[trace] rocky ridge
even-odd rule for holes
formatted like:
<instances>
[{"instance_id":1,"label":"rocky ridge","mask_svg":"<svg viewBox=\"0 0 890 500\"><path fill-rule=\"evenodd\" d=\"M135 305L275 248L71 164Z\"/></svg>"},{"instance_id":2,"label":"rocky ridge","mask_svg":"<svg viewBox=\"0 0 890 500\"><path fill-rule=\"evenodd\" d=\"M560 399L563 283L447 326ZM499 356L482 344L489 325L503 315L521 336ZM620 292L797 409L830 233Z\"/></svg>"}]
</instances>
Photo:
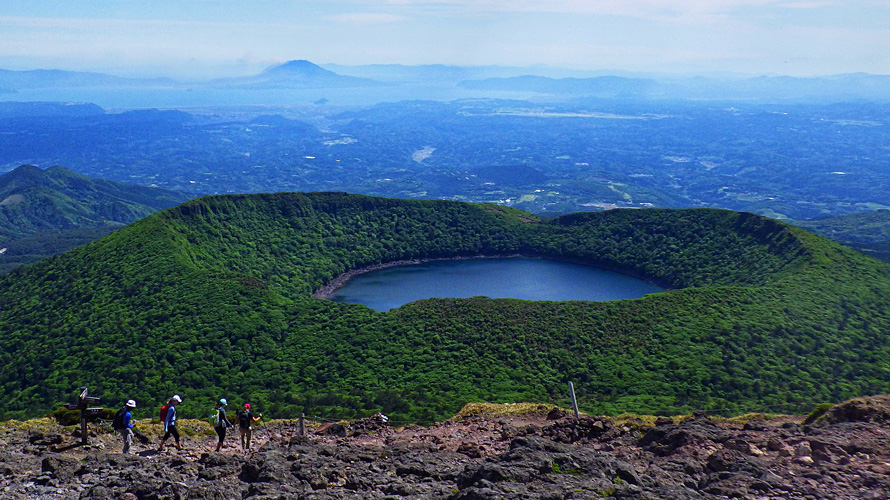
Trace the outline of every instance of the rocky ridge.
<instances>
[{"instance_id":1,"label":"rocky ridge","mask_svg":"<svg viewBox=\"0 0 890 500\"><path fill-rule=\"evenodd\" d=\"M255 451L241 451L236 433L222 453L211 452L215 438L206 422L183 421L184 450L155 451L160 425L146 420L137 423L136 455L120 455L118 436L100 425L93 425L90 446L80 447L77 432L46 419L21 423L9 421L0 430L0 496L9 499L338 499L429 498L459 500L530 498L539 499L621 498L626 499L890 499L890 395L851 400L831 408L822 417L748 415L739 419L714 419L701 412L687 417L662 418L573 416L557 408L540 405L469 405L453 419L427 428L416 426L393 428L380 416L350 422L309 424L306 435L300 437L296 421L273 421L255 429Z\"/></svg>"}]
</instances>

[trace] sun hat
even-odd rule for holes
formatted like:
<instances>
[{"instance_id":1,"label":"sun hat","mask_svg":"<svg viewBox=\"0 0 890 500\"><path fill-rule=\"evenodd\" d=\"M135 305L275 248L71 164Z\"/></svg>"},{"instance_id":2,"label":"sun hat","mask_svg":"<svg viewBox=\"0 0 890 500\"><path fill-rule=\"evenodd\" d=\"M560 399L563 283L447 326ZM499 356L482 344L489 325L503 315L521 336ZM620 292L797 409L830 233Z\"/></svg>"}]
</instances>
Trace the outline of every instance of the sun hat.
<instances>
[{"instance_id":1,"label":"sun hat","mask_svg":"<svg viewBox=\"0 0 890 500\"><path fill-rule=\"evenodd\" d=\"M178 402L182 402L182 400L180 396L178 395L174 395L172 399L174 401Z\"/></svg>"},{"instance_id":2,"label":"sun hat","mask_svg":"<svg viewBox=\"0 0 890 500\"><path fill-rule=\"evenodd\" d=\"M136 403L135 401L131 399L132 400L128 400L126 404L127 407L135 408L136 407Z\"/></svg>"}]
</instances>

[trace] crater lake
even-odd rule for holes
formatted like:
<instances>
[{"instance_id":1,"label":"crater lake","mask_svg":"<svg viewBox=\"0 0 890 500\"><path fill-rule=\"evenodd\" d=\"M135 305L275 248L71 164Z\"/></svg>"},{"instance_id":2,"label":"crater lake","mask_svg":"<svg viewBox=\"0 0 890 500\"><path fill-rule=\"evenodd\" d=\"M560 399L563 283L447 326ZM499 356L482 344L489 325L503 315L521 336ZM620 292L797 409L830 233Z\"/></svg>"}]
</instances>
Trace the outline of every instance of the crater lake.
<instances>
[{"instance_id":1,"label":"crater lake","mask_svg":"<svg viewBox=\"0 0 890 500\"><path fill-rule=\"evenodd\" d=\"M363 304L378 311L386 311L417 300L432 298L467 298L477 296L543 301L606 301L638 298L650 293L661 292L664 288L632 276L590 266L534 258L516 257L503 257L432 261L386 268L356 275L329 295L329 299L338 302Z\"/></svg>"}]
</instances>

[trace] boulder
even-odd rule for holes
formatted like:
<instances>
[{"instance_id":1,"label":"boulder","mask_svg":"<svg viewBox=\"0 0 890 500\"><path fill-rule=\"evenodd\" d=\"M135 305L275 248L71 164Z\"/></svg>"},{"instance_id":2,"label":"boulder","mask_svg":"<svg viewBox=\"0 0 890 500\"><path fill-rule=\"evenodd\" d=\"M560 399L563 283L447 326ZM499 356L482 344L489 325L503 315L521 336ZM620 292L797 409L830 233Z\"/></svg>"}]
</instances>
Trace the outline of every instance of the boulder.
<instances>
[{"instance_id":1,"label":"boulder","mask_svg":"<svg viewBox=\"0 0 890 500\"><path fill-rule=\"evenodd\" d=\"M875 396L852 399L832 407L818 423L825 424L844 422L867 422L890 423L890 395L876 395Z\"/></svg>"},{"instance_id":2,"label":"boulder","mask_svg":"<svg viewBox=\"0 0 890 500\"><path fill-rule=\"evenodd\" d=\"M727 431L723 430L707 417L698 416L699 418L689 419L675 425L665 425L652 428L640 439L639 445L659 456L667 456L684 447L704 448L726 440L732 435Z\"/></svg>"}]
</instances>

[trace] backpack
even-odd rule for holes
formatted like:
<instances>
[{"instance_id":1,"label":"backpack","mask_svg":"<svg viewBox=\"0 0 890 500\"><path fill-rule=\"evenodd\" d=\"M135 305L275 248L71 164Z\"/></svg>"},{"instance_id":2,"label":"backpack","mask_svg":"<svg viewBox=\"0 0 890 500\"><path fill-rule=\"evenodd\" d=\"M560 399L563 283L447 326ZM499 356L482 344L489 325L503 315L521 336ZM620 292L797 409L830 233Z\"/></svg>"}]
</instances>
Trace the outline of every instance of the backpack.
<instances>
[{"instance_id":1,"label":"backpack","mask_svg":"<svg viewBox=\"0 0 890 500\"><path fill-rule=\"evenodd\" d=\"M125 422L124 424L125 419L126 409L122 408L116 413L113 419L112 424L113 429L117 430L121 430L125 429Z\"/></svg>"},{"instance_id":2,"label":"backpack","mask_svg":"<svg viewBox=\"0 0 890 500\"><path fill-rule=\"evenodd\" d=\"M213 412L208 416L208 421L215 427L219 426L220 424L220 415L219 410L218 408L214 408Z\"/></svg>"},{"instance_id":3,"label":"backpack","mask_svg":"<svg viewBox=\"0 0 890 500\"><path fill-rule=\"evenodd\" d=\"M160 422L163 423L166 421L167 414L169 409L171 405L167 404L166 404L161 407L160 412Z\"/></svg>"},{"instance_id":4,"label":"backpack","mask_svg":"<svg viewBox=\"0 0 890 500\"><path fill-rule=\"evenodd\" d=\"M236 413L237 418L239 426L243 428L249 428L251 423L251 418L252 416L249 409L241 412Z\"/></svg>"}]
</instances>

